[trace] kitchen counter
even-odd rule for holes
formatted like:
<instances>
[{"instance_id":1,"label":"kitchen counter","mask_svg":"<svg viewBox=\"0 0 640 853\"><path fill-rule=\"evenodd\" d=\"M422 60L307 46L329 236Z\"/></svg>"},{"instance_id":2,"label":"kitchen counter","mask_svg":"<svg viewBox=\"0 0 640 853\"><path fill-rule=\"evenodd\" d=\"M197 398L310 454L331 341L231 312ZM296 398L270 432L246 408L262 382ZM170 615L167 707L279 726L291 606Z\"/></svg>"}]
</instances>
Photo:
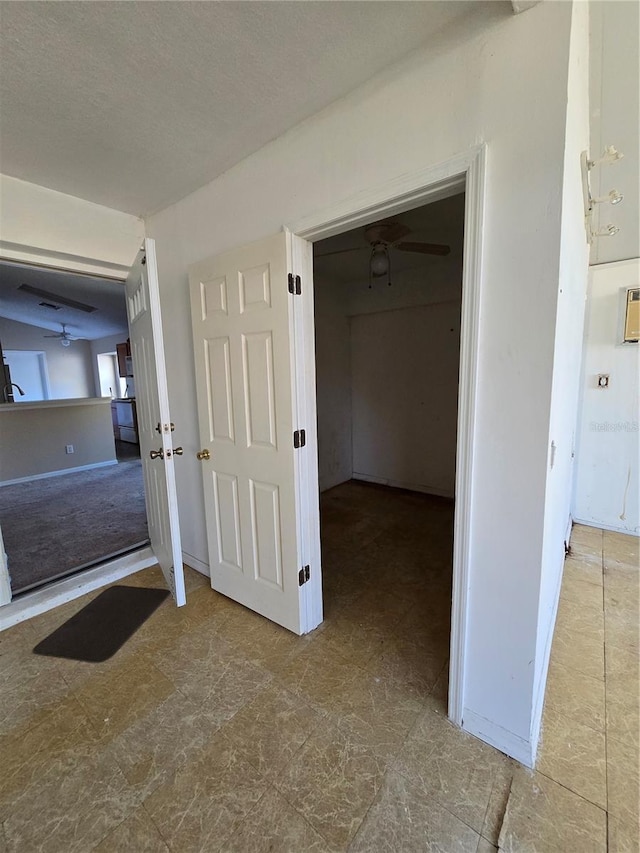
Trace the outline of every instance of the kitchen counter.
<instances>
[{"instance_id":1,"label":"kitchen counter","mask_svg":"<svg viewBox=\"0 0 640 853\"><path fill-rule=\"evenodd\" d=\"M111 398L107 397L100 397L98 398L74 398L26 402L0 403L0 412L20 411L73 406L106 405L111 403Z\"/></svg>"},{"instance_id":2,"label":"kitchen counter","mask_svg":"<svg viewBox=\"0 0 640 853\"><path fill-rule=\"evenodd\" d=\"M107 397L56 400L7 404L0 404L0 467L0 485L104 465L117 464L111 418L111 399Z\"/></svg>"}]
</instances>

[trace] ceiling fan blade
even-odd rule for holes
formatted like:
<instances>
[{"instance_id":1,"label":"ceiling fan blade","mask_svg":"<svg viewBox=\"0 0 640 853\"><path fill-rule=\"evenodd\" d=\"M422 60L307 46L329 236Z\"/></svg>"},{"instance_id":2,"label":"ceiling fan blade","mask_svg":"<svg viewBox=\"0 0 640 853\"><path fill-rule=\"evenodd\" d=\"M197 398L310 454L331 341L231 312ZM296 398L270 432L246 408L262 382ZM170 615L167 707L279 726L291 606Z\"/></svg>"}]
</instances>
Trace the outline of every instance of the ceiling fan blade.
<instances>
[{"instance_id":1,"label":"ceiling fan blade","mask_svg":"<svg viewBox=\"0 0 640 853\"><path fill-rule=\"evenodd\" d=\"M410 233L410 229L406 226L400 223L390 220L384 220L367 226L364 230L365 239L372 245L380 242L388 244L394 244Z\"/></svg>"},{"instance_id":2,"label":"ceiling fan blade","mask_svg":"<svg viewBox=\"0 0 640 853\"><path fill-rule=\"evenodd\" d=\"M403 224L391 221L387 223L383 223L385 228L382 238L385 242L393 244L405 237L412 231L412 230Z\"/></svg>"},{"instance_id":3,"label":"ceiling fan blade","mask_svg":"<svg viewBox=\"0 0 640 853\"><path fill-rule=\"evenodd\" d=\"M322 257L327 257L340 254L356 251L365 251L363 250L371 251L371 246L358 246L360 247L355 247L323 253L318 253L313 256L317 258Z\"/></svg>"},{"instance_id":4,"label":"ceiling fan blade","mask_svg":"<svg viewBox=\"0 0 640 853\"><path fill-rule=\"evenodd\" d=\"M396 249L403 251L442 256L450 254L450 246L442 244L435 244L416 242L402 242L395 245Z\"/></svg>"}]
</instances>

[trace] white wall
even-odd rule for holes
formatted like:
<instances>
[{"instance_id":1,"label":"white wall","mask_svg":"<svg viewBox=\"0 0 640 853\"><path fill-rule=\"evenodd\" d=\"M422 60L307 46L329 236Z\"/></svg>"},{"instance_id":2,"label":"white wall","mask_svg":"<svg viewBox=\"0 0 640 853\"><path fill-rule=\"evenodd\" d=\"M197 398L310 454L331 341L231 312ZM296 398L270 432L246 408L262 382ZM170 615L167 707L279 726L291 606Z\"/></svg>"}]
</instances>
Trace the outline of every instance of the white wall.
<instances>
[{"instance_id":1,"label":"white wall","mask_svg":"<svg viewBox=\"0 0 640 853\"><path fill-rule=\"evenodd\" d=\"M144 224L139 218L4 175L0 175L0 253L3 258L98 274L125 277L144 238Z\"/></svg>"},{"instance_id":2,"label":"white wall","mask_svg":"<svg viewBox=\"0 0 640 853\"><path fill-rule=\"evenodd\" d=\"M351 478L353 470L352 439L350 324L343 287L328 280L315 280L316 382L318 430L319 491L324 491Z\"/></svg>"},{"instance_id":3,"label":"white wall","mask_svg":"<svg viewBox=\"0 0 640 853\"><path fill-rule=\"evenodd\" d=\"M9 399L9 390L18 402L25 402L38 401L50 399L50 392L45 352L37 351L3 350L4 363L8 366L12 386L2 388ZM19 386L20 391L12 385Z\"/></svg>"},{"instance_id":4,"label":"white wall","mask_svg":"<svg viewBox=\"0 0 640 853\"><path fill-rule=\"evenodd\" d=\"M94 340L90 342L92 365L96 390L96 396L100 396L100 382L98 369L97 356L104 353L112 353L116 352L116 346L126 341L129 336L128 329L121 333ZM119 377L115 374L112 385L114 397L121 397L120 388L118 381ZM129 396L135 396L134 378L130 377L126 379Z\"/></svg>"},{"instance_id":5,"label":"white wall","mask_svg":"<svg viewBox=\"0 0 640 853\"><path fill-rule=\"evenodd\" d=\"M456 429L459 357L460 301L360 315L351 319L351 339L353 438L353 464L354 476L453 498L455 490Z\"/></svg>"},{"instance_id":6,"label":"white wall","mask_svg":"<svg viewBox=\"0 0 640 853\"><path fill-rule=\"evenodd\" d=\"M573 6L569 3L543 3L515 17L503 6L483 7L430 45L257 152L210 184L147 220L148 231L157 241L170 392L177 437L186 449L182 464L177 470L184 549L206 563L206 535L201 494L201 472L194 456L198 443L187 277L187 265L226 249L255 240L367 190L444 160L485 140L488 148L487 189L483 243L483 288L477 369L479 377L470 540L471 567L464 725L517 756L531 762L537 622L543 555L543 533L559 269L570 26Z\"/></svg>"},{"instance_id":7,"label":"white wall","mask_svg":"<svg viewBox=\"0 0 640 853\"><path fill-rule=\"evenodd\" d=\"M546 677L560 591L565 554L564 542L569 538L581 356L588 269L588 247L584 225L580 156L589 144L589 4L576 2L572 19L569 73L567 88L567 109L560 233L559 284L555 325L554 363L551 392L551 407L546 460L547 479L545 501L544 534L535 665L535 704L532 725L532 741L536 741L542 714ZM537 329L528 327L535 337Z\"/></svg>"},{"instance_id":8,"label":"white wall","mask_svg":"<svg viewBox=\"0 0 640 853\"><path fill-rule=\"evenodd\" d=\"M610 222L620 227L620 231L615 237L595 239L591 249L591 264L599 264L640 257L640 159L639 155L640 99L640 4L623 0L592 0L589 4L590 13L591 87L591 139L590 150L593 159L601 154L605 146L614 144L624 155L624 159L612 166L596 167L591 174L592 192L594 196L605 196L614 187L625 194L624 202L615 206L608 204L597 205L595 222L604 225Z\"/></svg>"},{"instance_id":9,"label":"white wall","mask_svg":"<svg viewBox=\"0 0 640 853\"><path fill-rule=\"evenodd\" d=\"M456 429L462 270L459 258L437 258L429 271L407 270L395 274L393 287L377 286L370 290L366 281L354 281L347 284L325 280L322 274L314 280L315 302L319 477L321 492L353 477L454 497Z\"/></svg>"},{"instance_id":10,"label":"white wall","mask_svg":"<svg viewBox=\"0 0 640 853\"><path fill-rule=\"evenodd\" d=\"M62 347L58 340L43 336L54 333L49 330L0 317L0 339L3 349L10 350L45 351L50 385L51 399L58 399L92 397L96 394L90 343L82 340L73 341L69 347ZM20 400L17 394L16 401Z\"/></svg>"},{"instance_id":11,"label":"white wall","mask_svg":"<svg viewBox=\"0 0 640 853\"><path fill-rule=\"evenodd\" d=\"M635 535L640 535L640 512L639 508L640 482L638 403L640 396L640 352L638 344L621 344L621 318L626 288L639 286L640 279L640 259L591 267L585 341L585 350L581 386L582 400L576 475L575 521ZM598 388L597 378L600 373L610 374L610 386L606 389Z\"/></svg>"},{"instance_id":12,"label":"white wall","mask_svg":"<svg viewBox=\"0 0 640 853\"><path fill-rule=\"evenodd\" d=\"M606 144L615 144L626 156L614 166L597 168L592 171L592 192L604 196L613 186L626 194L620 205L599 205L601 221L617 224L621 230L615 237L595 239L591 249L591 274L585 333L573 514L577 521L626 533L639 533L638 500L638 345L620 345L620 289L639 285L640 277L640 193L639 149L640 144L640 7L636 2L591 2L591 151L597 155ZM611 385L605 392L596 387L597 373L611 373Z\"/></svg>"}]
</instances>

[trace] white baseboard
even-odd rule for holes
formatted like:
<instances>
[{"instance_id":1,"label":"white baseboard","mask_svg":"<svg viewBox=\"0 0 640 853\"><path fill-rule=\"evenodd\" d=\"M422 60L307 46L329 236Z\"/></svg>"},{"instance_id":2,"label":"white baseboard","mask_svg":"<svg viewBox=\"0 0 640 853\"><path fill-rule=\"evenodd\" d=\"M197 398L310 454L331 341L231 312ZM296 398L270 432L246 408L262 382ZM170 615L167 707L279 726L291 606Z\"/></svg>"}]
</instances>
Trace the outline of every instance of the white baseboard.
<instances>
[{"instance_id":1,"label":"white baseboard","mask_svg":"<svg viewBox=\"0 0 640 853\"><path fill-rule=\"evenodd\" d=\"M560 598L564 568L565 555L562 554L562 569L559 573L559 581L554 597L553 613L551 618L543 652L544 656L540 677L536 686L536 692L534 696L530 737L532 752L533 768L535 764L540 736L546 691L548 672Z\"/></svg>"},{"instance_id":2,"label":"white baseboard","mask_svg":"<svg viewBox=\"0 0 640 853\"><path fill-rule=\"evenodd\" d=\"M208 564L183 550L182 554L183 562L191 568L210 578L210 568Z\"/></svg>"},{"instance_id":3,"label":"white baseboard","mask_svg":"<svg viewBox=\"0 0 640 853\"><path fill-rule=\"evenodd\" d=\"M361 473L353 472L352 479L397 488L424 493L436 496L453 499L455 494L449 490L444 490L434 487L426 485L411 483L376 477Z\"/></svg>"},{"instance_id":4,"label":"white baseboard","mask_svg":"<svg viewBox=\"0 0 640 853\"><path fill-rule=\"evenodd\" d=\"M157 563L156 557L148 546L139 550L105 563L92 569L88 569L76 575L52 583L41 589L25 593L10 603L0 607L0 631L4 630L24 621L77 598L87 593L132 574Z\"/></svg>"},{"instance_id":5,"label":"white baseboard","mask_svg":"<svg viewBox=\"0 0 640 853\"><path fill-rule=\"evenodd\" d=\"M0 481L0 487L13 485L67 474L98 468L110 466L118 464L118 459L105 461L71 468L57 470L4 481Z\"/></svg>"},{"instance_id":6,"label":"white baseboard","mask_svg":"<svg viewBox=\"0 0 640 853\"><path fill-rule=\"evenodd\" d=\"M486 719L465 707L463 714L463 730L475 736L513 758L529 768L533 767L535 755L531 742L496 724Z\"/></svg>"},{"instance_id":7,"label":"white baseboard","mask_svg":"<svg viewBox=\"0 0 640 853\"><path fill-rule=\"evenodd\" d=\"M573 523L574 523L573 519L571 515L569 515L565 532L565 536L564 543L565 541L565 546L569 546L570 542L571 535Z\"/></svg>"},{"instance_id":8,"label":"white baseboard","mask_svg":"<svg viewBox=\"0 0 640 853\"><path fill-rule=\"evenodd\" d=\"M618 525L611 525L601 522L597 522L593 520L586 520L576 517L572 519L573 524L578 524L598 529L602 529L631 536L640 537L640 531L633 531Z\"/></svg>"}]
</instances>

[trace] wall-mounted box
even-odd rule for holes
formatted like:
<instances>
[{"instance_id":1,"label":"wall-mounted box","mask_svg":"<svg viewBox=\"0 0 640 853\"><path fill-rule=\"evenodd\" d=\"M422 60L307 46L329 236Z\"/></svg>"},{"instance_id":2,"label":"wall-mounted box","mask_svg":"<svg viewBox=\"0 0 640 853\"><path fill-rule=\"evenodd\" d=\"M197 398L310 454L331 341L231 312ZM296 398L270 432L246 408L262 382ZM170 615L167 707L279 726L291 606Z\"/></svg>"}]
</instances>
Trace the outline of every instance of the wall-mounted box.
<instances>
[{"instance_id":1,"label":"wall-mounted box","mask_svg":"<svg viewBox=\"0 0 640 853\"><path fill-rule=\"evenodd\" d=\"M623 342L627 343L637 343L640 339L640 288L631 288L626 291L625 320L624 318Z\"/></svg>"}]
</instances>

